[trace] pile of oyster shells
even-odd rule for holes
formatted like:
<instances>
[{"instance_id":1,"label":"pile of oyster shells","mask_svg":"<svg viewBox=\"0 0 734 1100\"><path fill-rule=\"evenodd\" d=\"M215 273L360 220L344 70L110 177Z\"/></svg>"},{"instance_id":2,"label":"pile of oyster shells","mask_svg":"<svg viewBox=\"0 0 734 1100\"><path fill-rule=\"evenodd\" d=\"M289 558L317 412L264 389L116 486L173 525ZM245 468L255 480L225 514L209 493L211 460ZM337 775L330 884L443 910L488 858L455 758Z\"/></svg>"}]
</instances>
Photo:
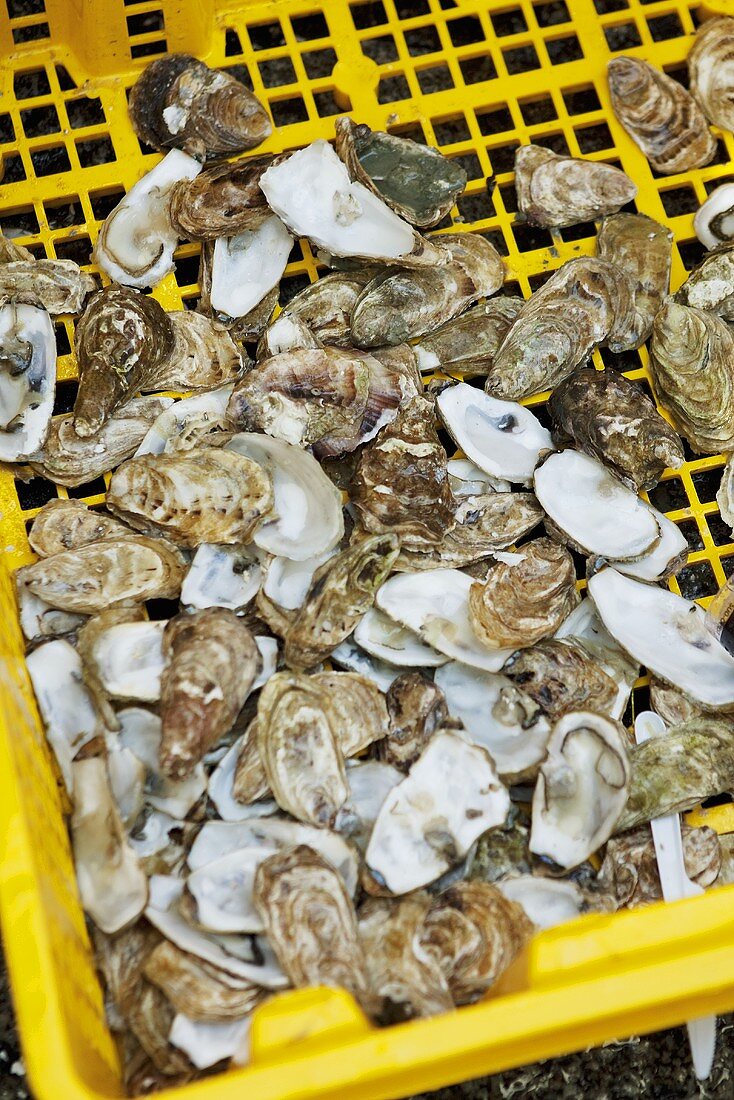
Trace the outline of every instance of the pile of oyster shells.
<instances>
[{"instance_id":1,"label":"pile of oyster shells","mask_svg":"<svg viewBox=\"0 0 734 1100\"><path fill-rule=\"evenodd\" d=\"M265 110L236 79L180 54L150 64L129 96L135 133L167 155L113 209L99 232L93 259L108 278L101 289L71 261L41 260L3 238L0 256L0 458L69 488L108 476L106 506L92 510L75 498L52 500L37 513L28 536L38 559L15 576L29 672L68 798L80 895L93 931L112 1029L119 1035L131 1092L185 1080L246 1056L253 1009L284 988L330 984L346 988L379 1024L451 1010L486 994L538 930L586 911L642 904L661 897L648 821L734 787L734 660L721 644L712 618L664 585L686 562L687 543L679 529L639 494L685 460L681 434L697 454L734 450L734 241L724 240L669 298L671 232L645 215L622 212L637 186L619 169L525 145L516 156L519 217L547 227L599 220L596 254L565 262L527 302L500 295L505 269L496 249L479 233L426 233L448 213L466 183L462 169L433 149L338 118L334 146L322 140L290 154L221 160L258 145L271 129ZM640 60L619 57L608 67L615 112L658 171L677 171L710 160L714 140L701 114L732 127L732 54L713 60L734 19L705 22L691 53L693 95ZM168 312L144 292L171 271L180 239L203 242L198 311ZM52 418L56 361L52 314L75 313L79 389L73 412ZM652 379L665 420L638 384L588 365L594 348L634 349L649 340ZM687 870L702 886L729 880L725 844L708 828L684 829ZM281 277L298 236L334 269L274 314ZM649 671L651 704L671 727L666 736L635 747L622 721L642 665ZM696 221L708 245L734 227L711 197ZM549 427L519 401L552 388ZM728 467L721 489L722 515L734 520L734 475Z\"/></svg>"}]
</instances>

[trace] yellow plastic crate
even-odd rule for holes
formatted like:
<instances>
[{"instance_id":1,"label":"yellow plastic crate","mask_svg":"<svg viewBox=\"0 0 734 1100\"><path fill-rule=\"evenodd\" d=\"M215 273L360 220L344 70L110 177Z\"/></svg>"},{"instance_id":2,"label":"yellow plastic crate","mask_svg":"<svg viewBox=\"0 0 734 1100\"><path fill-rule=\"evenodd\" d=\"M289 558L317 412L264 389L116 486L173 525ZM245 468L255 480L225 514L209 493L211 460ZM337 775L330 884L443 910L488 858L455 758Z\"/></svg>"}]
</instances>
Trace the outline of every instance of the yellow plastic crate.
<instances>
[{"instance_id":1,"label":"yellow plastic crate","mask_svg":"<svg viewBox=\"0 0 734 1100\"><path fill-rule=\"evenodd\" d=\"M6 166L0 190L0 225L42 254L86 261L101 218L157 158L138 144L127 119L126 91L148 59L168 49L191 52L211 64L237 66L272 112L277 128L264 150L289 149L333 134L333 114L345 110L374 127L423 136L465 165L471 182L455 216L488 235L507 256L508 278L526 296L548 272L575 255L593 250L593 225L553 233L514 225L511 171L515 146L527 140L552 139L553 148L620 164L639 185L638 208L674 229L673 281L676 287L697 256L691 217L712 183L728 175L734 137L720 133L716 164L681 176L658 178L610 113L604 66L614 52L631 52L676 73L683 69L698 6L693 0L508 0L325 0L320 12L312 0L239 3L221 0L38 0L9 0L0 20L0 147ZM491 998L451 1015L380 1031L369 1026L348 996L337 991L308 990L282 995L255 1014L251 1066L177 1091L196 1099L394 1098L734 1006L734 891L729 887L697 899L609 916L591 916L540 935ZM60 796L24 665L9 571L31 559L25 527L54 488L45 482L16 483L8 469L0 471L0 676L0 913L28 1074L37 1100L81 1100L120 1095L119 1072L76 891ZM651 495L697 546L674 587L712 594L734 565L734 545L714 501L723 457L692 460ZM165 308L196 295L197 245L182 245L177 271L154 292ZM59 409L73 401L72 322L59 320ZM301 258L289 266L285 282L292 290L317 276L314 258L304 244ZM645 349L617 361L633 378L646 379ZM730 806L698 818L731 831ZM77 491L91 504L102 500L103 484ZM731 0L720 0L708 10L732 11Z\"/></svg>"}]
</instances>

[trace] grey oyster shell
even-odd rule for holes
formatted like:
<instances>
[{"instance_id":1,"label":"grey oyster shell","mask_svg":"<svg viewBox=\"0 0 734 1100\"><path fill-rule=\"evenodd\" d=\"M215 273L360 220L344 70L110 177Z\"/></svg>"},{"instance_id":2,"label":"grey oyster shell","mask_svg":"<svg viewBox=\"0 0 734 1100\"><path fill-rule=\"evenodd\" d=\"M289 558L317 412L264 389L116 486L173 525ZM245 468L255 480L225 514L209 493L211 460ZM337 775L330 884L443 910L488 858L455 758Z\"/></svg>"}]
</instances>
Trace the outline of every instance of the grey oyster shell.
<instances>
[{"instance_id":1,"label":"grey oyster shell","mask_svg":"<svg viewBox=\"0 0 734 1100\"><path fill-rule=\"evenodd\" d=\"M554 390L547 405L552 419L554 442L560 446L570 443L578 449L604 463L617 477L636 491L651 489L657 484L665 468L680 469L684 460L683 446L677 434L663 418L641 388L630 380L610 369L599 372L590 367L578 370Z\"/></svg>"},{"instance_id":2,"label":"grey oyster shell","mask_svg":"<svg viewBox=\"0 0 734 1100\"><path fill-rule=\"evenodd\" d=\"M487 379L485 390L494 397L519 400L553 387L571 374L602 343L613 349L619 339L629 333L635 309L630 287L621 270L607 261L585 257L568 261L526 302L502 344Z\"/></svg>"},{"instance_id":3,"label":"grey oyster shell","mask_svg":"<svg viewBox=\"0 0 734 1100\"><path fill-rule=\"evenodd\" d=\"M130 534L130 529L116 519L104 513L91 510L81 500L70 499L53 499L44 505L34 519L28 536L31 547L42 558L68 550L72 550L109 537Z\"/></svg>"},{"instance_id":4,"label":"grey oyster shell","mask_svg":"<svg viewBox=\"0 0 734 1100\"><path fill-rule=\"evenodd\" d=\"M353 180L358 180L408 222L423 229L434 226L448 213L466 186L467 176L459 164L443 156L438 150L405 138L379 131L373 131L365 124L356 124L345 115L335 122L336 151L347 167Z\"/></svg>"},{"instance_id":5,"label":"grey oyster shell","mask_svg":"<svg viewBox=\"0 0 734 1100\"><path fill-rule=\"evenodd\" d=\"M734 241L728 241L721 244L706 255L703 259L693 270L674 296L676 302L716 314L726 321L734 321Z\"/></svg>"},{"instance_id":6,"label":"grey oyster shell","mask_svg":"<svg viewBox=\"0 0 734 1100\"><path fill-rule=\"evenodd\" d=\"M169 359L162 365L146 388L161 390L209 390L234 381L240 377L244 368L241 354L225 327L194 311L182 310L167 314L173 329L174 347Z\"/></svg>"},{"instance_id":7,"label":"grey oyster shell","mask_svg":"<svg viewBox=\"0 0 734 1100\"><path fill-rule=\"evenodd\" d=\"M309 330L325 344L346 347L350 346L351 326L351 316L354 305L365 286L376 276L378 268L366 264L361 270L349 271L336 271L326 275L307 286L291 299L284 311L285 315L293 315L308 326Z\"/></svg>"},{"instance_id":8,"label":"grey oyster shell","mask_svg":"<svg viewBox=\"0 0 734 1100\"><path fill-rule=\"evenodd\" d=\"M271 156L245 158L208 167L193 180L182 181L173 188L170 201L170 218L181 237L193 240L215 240L220 237L233 237L246 230L255 228L272 215L259 185L259 180L265 170L278 159Z\"/></svg>"},{"instance_id":9,"label":"grey oyster shell","mask_svg":"<svg viewBox=\"0 0 734 1100\"><path fill-rule=\"evenodd\" d=\"M512 297L497 297L485 302L479 303L461 315L445 323L435 331L424 335L414 347L419 369L424 372L439 370L447 372L459 372L462 377L487 374L490 370L500 346L524 304L523 299Z\"/></svg>"},{"instance_id":10,"label":"grey oyster shell","mask_svg":"<svg viewBox=\"0 0 734 1100\"><path fill-rule=\"evenodd\" d=\"M194 57L184 54L168 54L148 65L131 89L128 108L133 129L140 139L161 151L178 147L200 160L244 151L262 143L272 132L271 122L264 108L246 87L227 72L212 69Z\"/></svg>"},{"instance_id":11,"label":"grey oyster shell","mask_svg":"<svg viewBox=\"0 0 734 1100\"><path fill-rule=\"evenodd\" d=\"M647 158L654 169L663 174L670 175L706 165L712 160L716 151L716 142L697 103L682 85L640 58L616 57L609 62L607 71L612 107L619 121Z\"/></svg>"},{"instance_id":12,"label":"grey oyster shell","mask_svg":"<svg viewBox=\"0 0 734 1100\"><path fill-rule=\"evenodd\" d=\"M541 146L531 144L517 148L515 156L515 182L519 212L532 224L543 226L564 227L597 220L604 215L615 213L636 197L637 185L621 170L607 164L560 155Z\"/></svg>"},{"instance_id":13,"label":"grey oyster shell","mask_svg":"<svg viewBox=\"0 0 734 1100\"><path fill-rule=\"evenodd\" d=\"M617 349L622 350L638 347L649 338L654 318L669 289L673 235L670 230L645 215L621 213L603 219L597 235L597 250L599 257L615 264L628 277L636 310L624 347L617 340Z\"/></svg>"},{"instance_id":14,"label":"grey oyster shell","mask_svg":"<svg viewBox=\"0 0 734 1100\"><path fill-rule=\"evenodd\" d=\"M658 402L670 415L674 423L696 453L711 454L734 450L734 337L728 325L713 313L668 301L656 315L650 347L650 371Z\"/></svg>"},{"instance_id":15,"label":"grey oyster shell","mask_svg":"<svg viewBox=\"0 0 734 1100\"><path fill-rule=\"evenodd\" d=\"M357 346L366 348L398 344L424 335L457 315L479 298L491 295L503 284L504 266L497 250L479 234L444 234L435 239L451 253L448 263L415 271L392 267L377 276L365 287L353 308L351 320L351 339Z\"/></svg>"},{"instance_id":16,"label":"grey oyster shell","mask_svg":"<svg viewBox=\"0 0 734 1100\"><path fill-rule=\"evenodd\" d=\"M508 660L502 671L508 677L538 704L549 717L556 719L569 711L589 710L601 714L613 714L618 692L617 685L610 675L573 640L546 639L528 649L521 650Z\"/></svg>"},{"instance_id":17,"label":"grey oyster shell","mask_svg":"<svg viewBox=\"0 0 734 1100\"><path fill-rule=\"evenodd\" d=\"M693 44L688 55L688 65L690 80L690 91L708 120L722 129L730 131L734 128L734 63L732 56L734 45L734 18L723 16L707 19L698 27Z\"/></svg>"},{"instance_id":18,"label":"grey oyster shell","mask_svg":"<svg viewBox=\"0 0 734 1100\"><path fill-rule=\"evenodd\" d=\"M0 299L32 302L39 305L51 314L76 313L81 310L88 295L98 288L94 277L82 271L73 260L29 259L0 263Z\"/></svg>"}]
</instances>

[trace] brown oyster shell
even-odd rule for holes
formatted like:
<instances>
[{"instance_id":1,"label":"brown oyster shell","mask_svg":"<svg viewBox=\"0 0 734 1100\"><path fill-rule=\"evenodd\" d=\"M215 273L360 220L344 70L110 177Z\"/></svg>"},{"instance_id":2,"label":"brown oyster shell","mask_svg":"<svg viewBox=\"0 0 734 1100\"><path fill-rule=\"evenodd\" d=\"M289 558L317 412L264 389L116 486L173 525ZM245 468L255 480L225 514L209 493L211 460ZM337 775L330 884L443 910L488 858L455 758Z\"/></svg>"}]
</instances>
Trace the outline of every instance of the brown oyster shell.
<instances>
[{"instance_id":1,"label":"brown oyster shell","mask_svg":"<svg viewBox=\"0 0 734 1100\"><path fill-rule=\"evenodd\" d=\"M494 247L479 234L466 233L442 235L437 239L451 253L447 264L412 270L401 267L389 267L367 284L354 305L351 318L351 340L359 347L367 348L398 344L425 335L457 315L479 298L491 295L502 285L504 274L503 261Z\"/></svg>"},{"instance_id":2,"label":"brown oyster shell","mask_svg":"<svg viewBox=\"0 0 734 1100\"><path fill-rule=\"evenodd\" d=\"M4 264L21 261L36 261L33 253L28 249L0 233L0 264Z\"/></svg>"},{"instance_id":3,"label":"brown oyster shell","mask_svg":"<svg viewBox=\"0 0 734 1100\"><path fill-rule=\"evenodd\" d=\"M667 726L675 726L696 718L701 718L705 713L701 707L686 696L681 690L666 683L655 676L651 674L649 687L651 708L663 719Z\"/></svg>"},{"instance_id":4,"label":"brown oyster shell","mask_svg":"<svg viewBox=\"0 0 734 1100\"><path fill-rule=\"evenodd\" d=\"M365 286L375 277L380 269L365 262L359 270L349 271L336 271L328 274L307 286L292 298L285 308L285 312L296 317L308 326L309 330L325 344L343 347L350 347L351 317L353 307Z\"/></svg>"},{"instance_id":5,"label":"brown oyster shell","mask_svg":"<svg viewBox=\"0 0 734 1100\"><path fill-rule=\"evenodd\" d=\"M636 491L652 489L657 483L666 467L679 468L684 462L683 446L676 432L660 415L654 405L638 385L610 369L598 372L592 368L581 368L558 386L551 395L548 406L553 423L553 439L559 446L569 443L602 462L618 477Z\"/></svg>"},{"instance_id":6,"label":"brown oyster shell","mask_svg":"<svg viewBox=\"0 0 734 1100\"><path fill-rule=\"evenodd\" d=\"M263 989L245 979L236 977L207 962L181 950L169 941L164 941L155 947L144 963L143 972L148 981L161 990L176 1011L194 1020L217 1021L240 1018L251 1012L266 995Z\"/></svg>"},{"instance_id":7,"label":"brown oyster shell","mask_svg":"<svg viewBox=\"0 0 734 1100\"><path fill-rule=\"evenodd\" d=\"M488 376L485 388L492 396L517 401L553 387L571 374L600 344L606 344L614 350L617 339L628 334L634 317L634 304L630 287L621 270L606 261L587 257L580 257L565 263L525 304L502 344Z\"/></svg>"},{"instance_id":8,"label":"brown oyster shell","mask_svg":"<svg viewBox=\"0 0 734 1100\"><path fill-rule=\"evenodd\" d=\"M654 844L650 829L644 825L619 836L611 838L606 845L604 859L599 874L599 881L616 899L618 907L631 908L661 900L662 893ZM718 835L709 827L695 828L682 824L681 829L684 861L686 873L690 879L705 888L713 884L718 876L721 865L721 850Z\"/></svg>"},{"instance_id":9,"label":"brown oyster shell","mask_svg":"<svg viewBox=\"0 0 734 1100\"><path fill-rule=\"evenodd\" d=\"M618 120L642 151L656 171L667 175L682 172L709 164L716 151L716 142L699 107L689 92L673 79L641 59L627 56L614 58L608 63L607 72L612 107Z\"/></svg>"},{"instance_id":10,"label":"brown oyster shell","mask_svg":"<svg viewBox=\"0 0 734 1100\"><path fill-rule=\"evenodd\" d=\"M112 512L136 528L152 534L163 534L179 545L193 547L206 543L236 544L245 542L274 505L271 479L257 463L234 451L202 446L160 455L149 454L128 460L112 475L107 496L107 505Z\"/></svg>"},{"instance_id":11,"label":"brown oyster shell","mask_svg":"<svg viewBox=\"0 0 734 1100\"><path fill-rule=\"evenodd\" d=\"M209 167L193 179L180 182L173 187L169 210L171 221L181 237L193 240L215 240L220 237L233 237L244 231L256 228L272 214L259 185L259 180L264 171L278 159L270 156L248 158Z\"/></svg>"},{"instance_id":12,"label":"brown oyster shell","mask_svg":"<svg viewBox=\"0 0 734 1100\"><path fill-rule=\"evenodd\" d=\"M463 378L487 374L491 368L498 350L524 304L523 299L512 297L497 297L488 301L479 303L461 315L447 322L435 331L422 337L415 347L418 364L421 371L441 370L448 372L459 372Z\"/></svg>"},{"instance_id":13,"label":"brown oyster shell","mask_svg":"<svg viewBox=\"0 0 734 1100\"><path fill-rule=\"evenodd\" d=\"M599 257L615 264L627 277L630 282L636 313L630 327L628 337L617 341L617 349L622 350L639 347L649 338L654 318L669 288L673 237L671 231L645 215L621 213L603 219L597 235L597 250Z\"/></svg>"},{"instance_id":14,"label":"brown oyster shell","mask_svg":"<svg viewBox=\"0 0 734 1100\"><path fill-rule=\"evenodd\" d=\"M270 120L261 104L243 84L223 70L214 70L195 58L185 54L168 54L147 66L131 89L128 106L131 123L136 134L141 140L161 151L179 148L200 160L244 151L258 145L268 137L272 130Z\"/></svg>"},{"instance_id":15,"label":"brown oyster shell","mask_svg":"<svg viewBox=\"0 0 734 1100\"><path fill-rule=\"evenodd\" d=\"M91 510L81 500L56 498L47 502L36 515L28 535L31 548L41 557L48 557L54 554L88 545L110 537L116 537L133 533L123 523L104 513Z\"/></svg>"},{"instance_id":16,"label":"brown oyster shell","mask_svg":"<svg viewBox=\"0 0 734 1100\"><path fill-rule=\"evenodd\" d=\"M454 503L447 472L447 456L437 434L433 401L420 394L405 404L393 421L381 430L377 437L362 450L351 486L351 500L366 531L378 533L394 532L399 535L403 548L415 550L436 546L454 525Z\"/></svg>"},{"instance_id":17,"label":"brown oyster shell","mask_svg":"<svg viewBox=\"0 0 734 1100\"><path fill-rule=\"evenodd\" d=\"M180 553L166 540L148 538L142 535L133 534L123 537L117 536L59 553L18 570L17 579L52 607L84 614L95 614L125 600L140 602L156 598L173 599L178 597L186 570L186 565Z\"/></svg>"},{"instance_id":18,"label":"brown oyster shell","mask_svg":"<svg viewBox=\"0 0 734 1100\"><path fill-rule=\"evenodd\" d=\"M674 296L674 300L682 304L716 314L726 321L734 321L734 241L726 241L706 254L700 263L696 265Z\"/></svg>"},{"instance_id":19,"label":"brown oyster shell","mask_svg":"<svg viewBox=\"0 0 734 1100\"><path fill-rule=\"evenodd\" d=\"M734 336L727 324L713 313L685 306L669 299L656 316L650 346L650 371L658 402L670 415L675 425L696 453L711 454L734 450Z\"/></svg>"},{"instance_id":20,"label":"brown oyster shell","mask_svg":"<svg viewBox=\"0 0 734 1100\"><path fill-rule=\"evenodd\" d=\"M688 55L688 66L690 78L690 91L708 120L722 129L730 131L734 129L734 18L723 15L703 21L698 28L693 44Z\"/></svg>"},{"instance_id":21,"label":"brown oyster shell","mask_svg":"<svg viewBox=\"0 0 734 1100\"><path fill-rule=\"evenodd\" d=\"M285 633L284 661L289 668L307 669L315 666L349 635L360 618L373 604L377 590L389 574L399 550L399 539L394 533L367 537L337 554L317 569L304 602Z\"/></svg>"},{"instance_id":22,"label":"brown oyster shell","mask_svg":"<svg viewBox=\"0 0 734 1100\"><path fill-rule=\"evenodd\" d=\"M450 887L436 898L425 918L420 935L421 946L438 964L445 976L454 1002L459 1005L474 1001L493 985L532 937L535 928L520 905L505 897L497 887L482 881L461 881Z\"/></svg>"},{"instance_id":23,"label":"brown oyster shell","mask_svg":"<svg viewBox=\"0 0 734 1100\"><path fill-rule=\"evenodd\" d=\"M97 284L93 276L82 271L77 263L71 260L45 259L37 260L33 258L14 260L0 264L0 299L30 301L41 306L51 314L76 313L82 310L86 297L97 289Z\"/></svg>"},{"instance_id":24,"label":"brown oyster shell","mask_svg":"<svg viewBox=\"0 0 734 1100\"><path fill-rule=\"evenodd\" d=\"M570 640L545 639L528 649L521 650L510 658L501 671L534 700L545 714L554 720L569 711L592 711L606 716L612 712L618 693L617 685L610 675L576 643Z\"/></svg>"},{"instance_id":25,"label":"brown oyster shell","mask_svg":"<svg viewBox=\"0 0 734 1100\"><path fill-rule=\"evenodd\" d=\"M232 790L234 799L246 805L270 796L271 792L268 779L259 749L258 729L259 725L257 716L246 727L235 768Z\"/></svg>"},{"instance_id":26,"label":"brown oyster shell","mask_svg":"<svg viewBox=\"0 0 734 1100\"><path fill-rule=\"evenodd\" d=\"M243 369L242 356L226 328L212 321L202 314L187 310L168 313L174 336L174 347L169 360L163 364L148 388L160 390L209 390L234 381L241 376Z\"/></svg>"},{"instance_id":27,"label":"brown oyster shell","mask_svg":"<svg viewBox=\"0 0 734 1100\"><path fill-rule=\"evenodd\" d=\"M637 195L637 185L621 170L605 163L563 156L541 146L531 144L518 147L515 156L515 182L519 212L532 224L541 226L564 227L597 220L604 215L616 213Z\"/></svg>"},{"instance_id":28,"label":"brown oyster shell","mask_svg":"<svg viewBox=\"0 0 734 1100\"><path fill-rule=\"evenodd\" d=\"M79 369L79 387L74 407L74 429L82 438L94 435L101 429L115 409L141 389L150 388L159 368L171 355L174 345L174 333L169 319L157 301L130 288L112 284L99 291L91 298L76 325L75 338L75 351Z\"/></svg>"},{"instance_id":29,"label":"brown oyster shell","mask_svg":"<svg viewBox=\"0 0 734 1100\"><path fill-rule=\"evenodd\" d=\"M261 659L253 636L235 612L221 607L211 607L200 611L178 615L169 621L163 635L163 655L167 662L162 674L160 711L162 722L160 753L161 770L171 779L184 779L203 757L233 725L261 668Z\"/></svg>"},{"instance_id":30,"label":"brown oyster shell","mask_svg":"<svg viewBox=\"0 0 734 1100\"><path fill-rule=\"evenodd\" d=\"M386 695L387 708L389 716L389 735L378 745L379 759L406 773L417 759L436 730L446 725L449 716L444 695L440 688L420 672L404 672L394 680Z\"/></svg>"},{"instance_id":31,"label":"brown oyster shell","mask_svg":"<svg viewBox=\"0 0 734 1100\"><path fill-rule=\"evenodd\" d=\"M574 562L568 550L547 538L539 538L526 544L511 557L521 559L511 562L499 560L490 569L485 580L473 582L469 595L469 618L475 634L490 649L527 647L553 634L579 601Z\"/></svg>"}]
</instances>

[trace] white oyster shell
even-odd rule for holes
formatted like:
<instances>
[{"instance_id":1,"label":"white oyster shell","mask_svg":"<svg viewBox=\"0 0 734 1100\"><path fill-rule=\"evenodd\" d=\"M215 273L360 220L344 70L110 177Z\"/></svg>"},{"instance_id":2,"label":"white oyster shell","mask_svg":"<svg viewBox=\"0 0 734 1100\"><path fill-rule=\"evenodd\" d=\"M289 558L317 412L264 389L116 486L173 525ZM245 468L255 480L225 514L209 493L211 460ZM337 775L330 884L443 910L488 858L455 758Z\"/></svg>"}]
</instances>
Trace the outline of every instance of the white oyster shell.
<instances>
[{"instance_id":1,"label":"white oyster shell","mask_svg":"<svg viewBox=\"0 0 734 1100\"><path fill-rule=\"evenodd\" d=\"M660 529L660 539L650 550L635 561L614 561L610 563L620 572L633 578L653 583L666 578L677 571L685 561L688 549L688 543L683 533L677 525L656 509L642 501L651 510Z\"/></svg>"},{"instance_id":2,"label":"white oyster shell","mask_svg":"<svg viewBox=\"0 0 734 1100\"><path fill-rule=\"evenodd\" d=\"M285 270L294 240L279 217L274 214L254 229L245 231L232 238L220 238L215 241L211 271L211 283L210 300L212 309L219 314L235 318L243 317L258 305L270 290L277 286Z\"/></svg>"},{"instance_id":3,"label":"white oyster shell","mask_svg":"<svg viewBox=\"0 0 734 1100\"><path fill-rule=\"evenodd\" d=\"M304 560L293 560L287 557L275 556L269 563L263 585L263 592L273 603L286 610L296 610L303 605L315 572L321 565L335 554L337 550L333 548Z\"/></svg>"},{"instance_id":4,"label":"white oyster shell","mask_svg":"<svg viewBox=\"0 0 734 1100\"><path fill-rule=\"evenodd\" d=\"M254 598L260 586L261 576L261 554L256 548L245 546L210 544L202 544L196 550L181 589L181 602L185 607L199 609L214 606L221 606L238 612L243 610Z\"/></svg>"},{"instance_id":5,"label":"white oyster shell","mask_svg":"<svg viewBox=\"0 0 734 1100\"><path fill-rule=\"evenodd\" d=\"M176 449L176 443L194 424L198 425L209 420L216 423L224 418L229 399L234 388L232 383L201 394L175 401L158 416L149 429L135 452L134 458L146 454L158 454L169 453Z\"/></svg>"},{"instance_id":6,"label":"white oyster shell","mask_svg":"<svg viewBox=\"0 0 734 1100\"><path fill-rule=\"evenodd\" d=\"M468 459L451 459L447 464L447 471L452 491L455 497L479 495L493 491L500 492L511 492L511 483L507 480L490 475Z\"/></svg>"},{"instance_id":7,"label":"white oyster shell","mask_svg":"<svg viewBox=\"0 0 734 1100\"><path fill-rule=\"evenodd\" d=\"M12 462L29 457L41 448L47 437L53 409L56 379L56 343L53 325L47 311L32 305L10 302L0 307L0 461Z\"/></svg>"},{"instance_id":8,"label":"white oyster shell","mask_svg":"<svg viewBox=\"0 0 734 1100\"><path fill-rule=\"evenodd\" d=\"M694 217L694 230L699 240L707 249L712 250L720 244L734 238L734 183L729 182L721 185L712 192L696 213Z\"/></svg>"},{"instance_id":9,"label":"white oyster shell","mask_svg":"<svg viewBox=\"0 0 734 1100\"><path fill-rule=\"evenodd\" d=\"M425 668L430 667L437 667L446 663L448 657L422 642L415 632L397 623L378 608L373 607L367 611L354 630L353 636L356 643L371 655L396 666Z\"/></svg>"},{"instance_id":10,"label":"white oyster shell","mask_svg":"<svg viewBox=\"0 0 734 1100\"><path fill-rule=\"evenodd\" d=\"M640 665L620 645L607 630L600 618L592 599L587 597L576 607L560 626L555 635L556 639L572 641L579 644L604 670L618 684L618 694L614 706L610 712L611 717L621 719L625 712L630 695L640 672Z\"/></svg>"},{"instance_id":11,"label":"white oyster shell","mask_svg":"<svg viewBox=\"0 0 734 1100\"><path fill-rule=\"evenodd\" d=\"M173 1019L168 1038L172 1045L184 1052L196 1069L203 1070L210 1068L222 1060L231 1058L241 1053L248 1040L251 1024L251 1015L232 1020L218 1021L204 1021L194 1020L178 1012Z\"/></svg>"},{"instance_id":12,"label":"white oyster shell","mask_svg":"<svg viewBox=\"0 0 734 1100\"><path fill-rule=\"evenodd\" d=\"M116 624L103 631L95 638L91 653L97 672L107 694L114 698L153 702L160 700L161 676L165 663L162 650L162 637L167 621L140 621Z\"/></svg>"},{"instance_id":13,"label":"white oyster shell","mask_svg":"<svg viewBox=\"0 0 734 1100\"><path fill-rule=\"evenodd\" d=\"M389 764L380 761L370 760L362 761L356 760L347 762L347 778L349 789L348 799L340 810L337 818L336 829L349 838L364 854L376 819L388 793L404 779L404 774Z\"/></svg>"},{"instance_id":14,"label":"white oyster shell","mask_svg":"<svg viewBox=\"0 0 734 1100\"><path fill-rule=\"evenodd\" d=\"M234 742L221 759L210 776L207 794L224 822L239 822L255 816L259 817L278 812L280 807L273 799L267 799L246 804L234 799L233 785L238 760L245 734Z\"/></svg>"},{"instance_id":15,"label":"white oyster shell","mask_svg":"<svg viewBox=\"0 0 734 1100\"><path fill-rule=\"evenodd\" d=\"M392 683L403 670L370 655L354 642L352 636L338 645L331 653L331 659L344 669L359 673L376 684L383 692L387 692Z\"/></svg>"},{"instance_id":16,"label":"white oyster shell","mask_svg":"<svg viewBox=\"0 0 734 1100\"><path fill-rule=\"evenodd\" d=\"M550 928L576 918L582 911L584 904L584 898L580 889L574 882L532 875L522 875L505 879L496 883L497 888L509 899L520 904L531 921L540 929Z\"/></svg>"},{"instance_id":17,"label":"white oyster shell","mask_svg":"<svg viewBox=\"0 0 734 1100\"><path fill-rule=\"evenodd\" d=\"M203 764L197 764L187 778L182 780L171 780L161 772L159 762L159 751L161 736L161 719L155 714L143 708L131 707L120 710L117 715L121 727L116 737L116 743L123 749L133 753L145 769L144 799L155 809L179 820L183 820L206 790L206 775Z\"/></svg>"},{"instance_id":18,"label":"white oyster shell","mask_svg":"<svg viewBox=\"0 0 734 1100\"><path fill-rule=\"evenodd\" d=\"M54 608L32 592L25 585L19 584L17 590L20 624L24 635L29 642L36 642L71 633L80 627L86 621L84 616Z\"/></svg>"}]
</instances>

